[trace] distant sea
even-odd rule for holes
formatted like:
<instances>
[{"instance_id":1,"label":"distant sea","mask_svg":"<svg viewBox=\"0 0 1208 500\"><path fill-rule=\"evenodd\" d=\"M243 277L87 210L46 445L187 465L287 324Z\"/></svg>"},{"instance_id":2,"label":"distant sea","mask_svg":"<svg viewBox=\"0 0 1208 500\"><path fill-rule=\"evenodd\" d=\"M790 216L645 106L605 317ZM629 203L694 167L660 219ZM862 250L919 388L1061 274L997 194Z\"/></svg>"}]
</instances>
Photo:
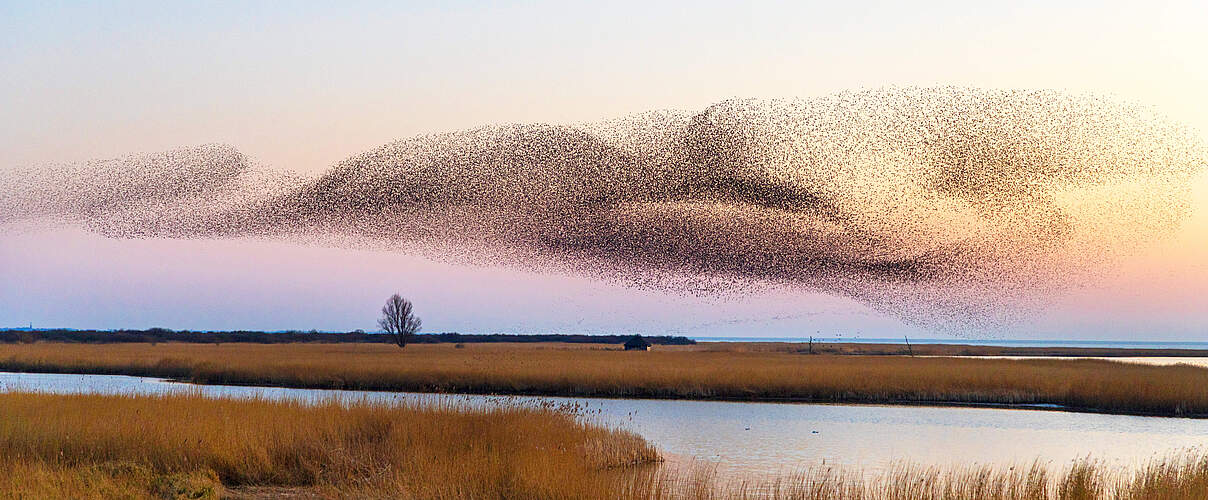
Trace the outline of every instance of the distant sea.
<instances>
[{"instance_id":1,"label":"distant sea","mask_svg":"<svg viewBox=\"0 0 1208 500\"><path fill-rule=\"evenodd\" d=\"M942 339L922 338L909 338L910 344L955 344L985 346L1016 347L1072 347L1150 349L1208 349L1208 342L1170 341L1079 340L1038 340L1016 339L975 339L953 338ZM781 342L802 343L809 342L809 337L688 337L699 342ZM815 337L813 342L833 343L906 344L905 338L823 337Z\"/></svg>"}]
</instances>

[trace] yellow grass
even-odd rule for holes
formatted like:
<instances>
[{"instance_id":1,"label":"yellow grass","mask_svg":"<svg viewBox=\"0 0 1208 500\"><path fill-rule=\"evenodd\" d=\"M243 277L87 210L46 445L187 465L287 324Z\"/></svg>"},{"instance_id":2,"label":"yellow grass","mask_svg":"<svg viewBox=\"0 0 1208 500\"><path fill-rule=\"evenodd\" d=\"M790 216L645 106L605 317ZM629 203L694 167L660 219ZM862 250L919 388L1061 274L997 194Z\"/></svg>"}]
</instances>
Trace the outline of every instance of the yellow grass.
<instances>
[{"instance_id":1,"label":"yellow grass","mask_svg":"<svg viewBox=\"0 0 1208 500\"><path fill-rule=\"evenodd\" d=\"M361 402L331 402L310 406L286 402L209 399L198 396L71 396L5 392L0 398L0 498L266 498L285 495L291 498L353 498L684 499L885 500L1208 499L1208 455L1188 454L1157 462L1137 473L1114 470L1087 459L1055 473L1039 465L1016 467L923 468L906 464L882 474L866 475L850 470L815 468L784 477L741 482L718 477L711 468L699 465L677 470L657 469L657 452L633 434L588 425L565 409L546 407L475 410L448 404L427 408L383 406Z\"/></svg>"},{"instance_id":2,"label":"yellow grass","mask_svg":"<svg viewBox=\"0 0 1208 500\"><path fill-rule=\"evenodd\" d=\"M99 344L0 344L0 370L150 375L213 383L403 391L712 399L776 399L837 402L1057 404L1098 411L1191 416L1208 415L1208 369L1188 366L1146 366L1098 360L1030 360L809 355L779 352L742 352L683 349L630 352L549 344L473 344L459 350L447 344L396 346L369 344L221 344Z\"/></svg>"},{"instance_id":3,"label":"yellow grass","mask_svg":"<svg viewBox=\"0 0 1208 500\"><path fill-rule=\"evenodd\" d=\"M420 408L332 402L313 406L284 402L209 399L199 396L69 396L21 393L0 394L0 463L22 468L21 478L10 474L0 481L0 493L10 498L26 491L32 497L85 496L110 497L132 492L152 497L176 489L214 497L224 489L251 486L293 487L330 495L362 495L411 498L592 498L596 491L612 490L620 472L659 461L656 451L642 439L629 433L587 425L569 413L552 408L506 408L472 410L448 404Z\"/></svg>"},{"instance_id":4,"label":"yellow grass","mask_svg":"<svg viewBox=\"0 0 1208 500\"><path fill-rule=\"evenodd\" d=\"M737 498L764 498L792 500L1112 500L1183 500L1208 498L1208 455L1188 453L1157 461L1138 471L1112 469L1088 458L1056 471L1038 464L1012 467L998 466L978 466L951 468L922 467L905 464L881 474L865 475L858 471L815 467L799 473L766 481L720 483L707 468L692 471L674 488L667 488L668 498L688 498L718 500Z\"/></svg>"}]
</instances>

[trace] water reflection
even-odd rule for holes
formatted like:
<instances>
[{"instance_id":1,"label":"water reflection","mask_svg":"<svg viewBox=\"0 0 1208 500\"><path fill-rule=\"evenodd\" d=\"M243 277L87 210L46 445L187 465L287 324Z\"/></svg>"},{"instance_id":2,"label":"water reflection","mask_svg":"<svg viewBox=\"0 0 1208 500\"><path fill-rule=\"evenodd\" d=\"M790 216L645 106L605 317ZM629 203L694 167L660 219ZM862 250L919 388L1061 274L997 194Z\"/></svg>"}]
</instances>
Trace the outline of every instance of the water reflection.
<instances>
[{"instance_id":1,"label":"water reflection","mask_svg":"<svg viewBox=\"0 0 1208 500\"><path fill-rule=\"evenodd\" d=\"M375 401L429 403L453 400L477 406L513 402L550 401L581 404L599 422L636 431L670 454L717 462L729 471L771 475L823 462L860 467L867 471L879 471L902 459L926 465L1029 463L1037 459L1058 465L1090 455L1113 465L1130 466L1180 450L1208 444L1208 420L1072 413L1055 411L899 406L768 403L480 396L447 396L426 394L227 386L197 386L150 378L104 375L0 373L0 391L29 390L55 393L150 394L191 390L208 396L247 397L317 401L333 397L364 398Z\"/></svg>"},{"instance_id":2,"label":"water reflection","mask_svg":"<svg viewBox=\"0 0 1208 500\"><path fill-rule=\"evenodd\" d=\"M972 358L979 359L1000 359L1023 360L1043 359L1056 360L1088 360L1086 359L1113 361L1117 362L1159 366L1185 365L1208 368L1208 357L1167 357L1163 356L1147 357L1083 357L1061 356L934 356L939 357Z\"/></svg>"}]
</instances>

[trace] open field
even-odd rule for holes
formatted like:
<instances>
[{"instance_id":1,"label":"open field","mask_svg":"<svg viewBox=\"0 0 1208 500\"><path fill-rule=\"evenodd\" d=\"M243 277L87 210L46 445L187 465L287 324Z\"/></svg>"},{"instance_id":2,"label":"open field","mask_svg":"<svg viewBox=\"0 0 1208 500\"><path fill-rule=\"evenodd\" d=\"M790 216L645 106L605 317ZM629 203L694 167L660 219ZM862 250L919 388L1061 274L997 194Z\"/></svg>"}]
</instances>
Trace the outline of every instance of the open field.
<instances>
[{"instance_id":1,"label":"open field","mask_svg":"<svg viewBox=\"0 0 1208 500\"><path fill-rule=\"evenodd\" d=\"M908 345L899 343L847 342L828 342L819 338L814 343L763 341L727 342L697 342L682 336L647 336L645 340L664 349L863 355L975 356L1129 357L1208 357L1208 349L1088 347L1040 347L960 344L957 340L947 343L915 343ZM391 335L358 331L338 333L329 332L197 331L177 331L160 328L142 330L120 330L0 329L0 344L45 342L98 344L113 343L167 343L171 342L213 344L246 343L277 344L302 343L370 343L393 344L395 339ZM561 344L565 347L602 348L618 347L632 335L505 334L474 334L440 333L436 334L418 334L409 339L411 344L454 343L474 344L489 343Z\"/></svg>"},{"instance_id":2,"label":"open field","mask_svg":"<svg viewBox=\"0 0 1208 500\"><path fill-rule=\"evenodd\" d=\"M164 342L205 343L266 343L270 344L293 343L374 343L395 344L395 337L387 334L365 332L360 330L348 332L288 331L275 332L255 331L178 331L162 328L153 328L142 330L94 330L30 329L0 329L0 343L58 342L69 343L141 343ZM534 334L481 334L434 333L413 335L408 343L530 343L553 342L584 344L622 344L633 335ZM646 336L647 340L654 344L671 344L690 345L695 342L685 337L673 336Z\"/></svg>"},{"instance_id":3,"label":"open field","mask_svg":"<svg viewBox=\"0 0 1208 500\"><path fill-rule=\"evenodd\" d=\"M1135 473L1122 472L1088 459L1055 471L1039 465L1015 467L921 468L905 464L891 471L869 476L853 470L816 467L785 476L742 481L720 478L706 465L658 466L659 454L638 436L585 424L570 408L518 407L472 410L451 405L425 408L376 406L351 400L310 406L284 402L212 399L195 396L97 396L0 393L0 470L0 498L345 498L708 499L753 498L834 500L979 499L1190 499L1208 496L1208 456L1192 453L1171 456Z\"/></svg>"},{"instance_id":4,"label":"open field","mask_svg":"<svg viewBox=\"0 0 1208 500\"><path fill-rule=\"evenodd\" d=\"M39 343L0 345L0 371L120 374L166 377L202 383L398 391L622 397L929 404L1057 404L1076 410L1180 416L1208 416L1208 369L1185 366L1145 366L1098 360L1028 360L875 356L843 356L711 349L707 346L673 347L647 352L631 352L558 344L413 345L406 348L369 344L289 344L277 345L117 344L95 345Z\"/></svg>"}]
</instances>

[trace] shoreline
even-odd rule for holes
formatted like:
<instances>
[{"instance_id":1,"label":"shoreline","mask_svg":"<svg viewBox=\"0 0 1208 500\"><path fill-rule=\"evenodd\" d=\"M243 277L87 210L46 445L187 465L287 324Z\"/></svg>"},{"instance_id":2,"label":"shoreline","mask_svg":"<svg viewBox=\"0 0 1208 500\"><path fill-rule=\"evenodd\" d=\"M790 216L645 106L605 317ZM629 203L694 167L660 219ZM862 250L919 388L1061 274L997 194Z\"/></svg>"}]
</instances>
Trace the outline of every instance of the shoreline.
<instances>
[{"instance_id":1,"label":"shoreline","mask_svg":"<svg viewBox=\"0 0 1208 500\"><path fill-rule=\"evenodd\" d=\"M1090 455L1066 463L1008 460L1000 462L938 465L907 460L890 469L871 472L859 465L804 462L765 474L742 472L721 461L667 452L634 432L579 422L573 415L557 409L512 407L486 413L453 406L430 408L359 403L302 407L278 400L214 400L191 394L136 395L0 393L0 416L8 423L0 437L15 444L0 454L0 465L14 472L0 482L0 496L24 498L168 498L240 498L580 498L666 499L671 498L961 498L1076 498L1061 492L1082 492L1077 498L1203 498L1208 459L1200 450L1182 449L1127 465L1101 461ZM100 420L104 425L80 425L80 414ZM1037 492L1041 494L1000 496L994 492ZM224 436L239 436L238 445Z\"/></svg>"},{"instance_id":2,"label":"shoreline","mask_svg":"<svg viewBox=\"0 0 1208 500\"><path fill-rule=\"evenodd\" d=\"M1127 411L1116 411L1090 407L1081 407L1049 403L1014 403L896 399L877 400L863 399L819 399L784 397L740 397L720 396L710 397L630 395L620 396L556 392L448 392L384 389L295 384L277 384L227 381L221 382L200 382L182 378L120 372L85 372L79 371L31 370L17 371L0 367L0 373L120 376L153 379L169 383L190 386L273 388L285 389L414 394L432 396L452 396L559 398L569 399L671 401L740 403L759 404L791 404L814 405L908 407L991 409L1034 411L1047 411L1161 418L1182 418L1196 420L1208 419L1208 413L1182 414L1171 414L1159 412ZM26 392L21 390L13 391L0 392Z\"/></svg>"},{"instance_id":3,"label":"shoreline","mask_svg":"<svg viewBox=\"0 0 1208 500\"><path fill-rule=\"evenodd\" d=\"M393 346L358 344L208 344L0 344L0 370L13 372L144 376L195 384L464 395L822 404L998 408L1208 419L1208 368L1186 364L1164 366L1100 359L1005 359L982 357L806 354L770 344L676 346L642 353L568 344L417 345L401 349ZM1121 377L1132 382L1119 385Z\"/></svg>"}]
</instances>

